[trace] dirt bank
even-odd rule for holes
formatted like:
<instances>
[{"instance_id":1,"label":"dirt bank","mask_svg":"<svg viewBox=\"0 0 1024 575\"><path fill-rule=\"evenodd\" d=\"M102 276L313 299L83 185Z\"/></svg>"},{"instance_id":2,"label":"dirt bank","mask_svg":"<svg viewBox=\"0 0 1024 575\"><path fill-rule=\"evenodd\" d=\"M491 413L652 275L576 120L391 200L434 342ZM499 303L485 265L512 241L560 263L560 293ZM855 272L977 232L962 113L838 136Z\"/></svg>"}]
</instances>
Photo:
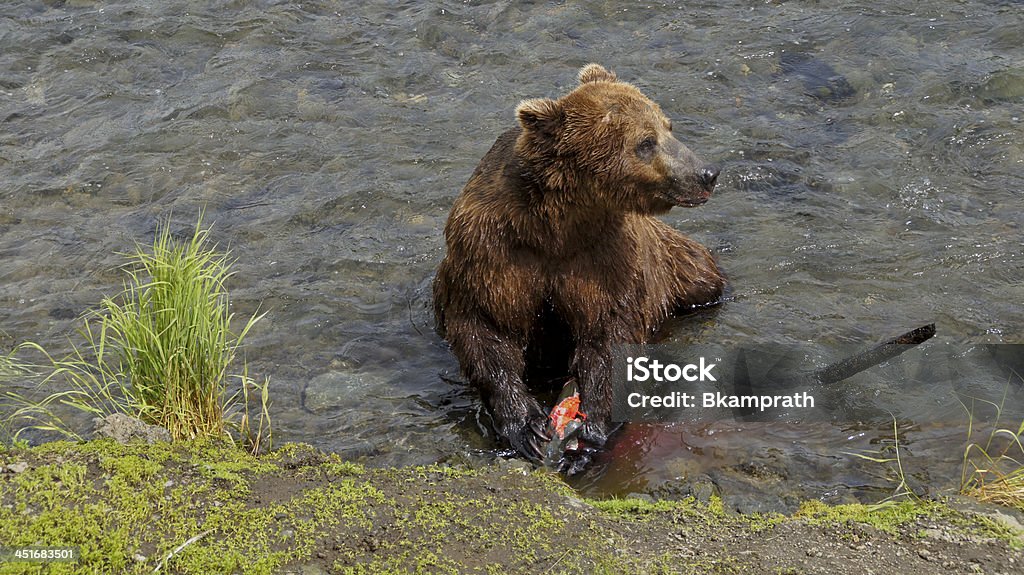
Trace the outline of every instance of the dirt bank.
<instances>
[{"instance_id":1,"label":"dirt bank","mask_svg":"<svg viewBox=\"0 0 1024 575\"><path fill-rule=\"evenodd\" d=\"M259 459L224 446L152 444L121 445L105 439L81 444L53 443L29 449L0 449L0 546L79 546L80 558L73 563L0 562L0 573L269 573L487 573L814 573L845 574L1024 573L1024 536L1015 520L994 510L966 511L938 503L901 503L873 510L860 505L829 507L810 501L794 516L729 514L715 498L708 504L631 499L606 501L580 499L554 475L530 471L515 463L475 469L439 466L374 470L295 444Z\"/></svg>"}]
</instances>

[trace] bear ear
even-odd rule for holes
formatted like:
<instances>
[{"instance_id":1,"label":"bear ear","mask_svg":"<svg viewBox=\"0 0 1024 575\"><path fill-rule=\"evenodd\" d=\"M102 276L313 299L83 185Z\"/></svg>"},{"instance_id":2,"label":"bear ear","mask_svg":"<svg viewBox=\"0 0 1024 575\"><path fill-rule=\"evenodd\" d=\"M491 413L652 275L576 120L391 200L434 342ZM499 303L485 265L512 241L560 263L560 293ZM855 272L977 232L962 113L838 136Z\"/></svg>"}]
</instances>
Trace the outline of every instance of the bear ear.
<instances>
[{"instance_id":1,"label":"bear ear","mask_svg":"<svg viewBox=\"0 0 1024 575\"><path fill-rule=\"evenodd\" d=\"M562 107L558 101L544 98L523 100L516 108L517 117L524 130L553 134L562 119Z\"/></svg>"},{"instance_id":2,"label":"bear ear","mask_svg":"<svg viewBox=\"0 0 1024 575\"><path fill-rule=\"evenodd\" d=\"M606 82L613 82L617 81L617 77L614 72L609 71L599 64L591 63L580 69L578 76L580 84L603 81Z\"/></svg>"}]
</instances>

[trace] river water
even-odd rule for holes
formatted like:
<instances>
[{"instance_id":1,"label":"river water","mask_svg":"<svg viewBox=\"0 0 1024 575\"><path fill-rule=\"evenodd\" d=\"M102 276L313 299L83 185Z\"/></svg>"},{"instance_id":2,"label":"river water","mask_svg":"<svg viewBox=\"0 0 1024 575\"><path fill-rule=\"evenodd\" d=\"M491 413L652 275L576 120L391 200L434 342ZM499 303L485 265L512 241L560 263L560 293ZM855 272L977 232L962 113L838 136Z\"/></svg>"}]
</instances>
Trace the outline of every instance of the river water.
<instances>
[{"instance_id":1,"label":"river water","mask_svg":"<svg viewBox=\"0 0 1024 575\"><path fill-rule=\"evenodd\" d=\"M723 170L715 196L699 209L675 209L665 220L714 249L731 282L731 299L716 311L671 322L664 346L765 341L804 345L866 345L934 320L940 335L927 345L969 346L973 342L1024 343L1024 213L1021 196L1024 185L1024 5L1013 1L835 2L225 2L77 1L5 2L0 22L0 331L4 349L29 339L60 352L74 336L77 316L120 288L119 253L150 241L158 222L169 217L184 234L203 208L216 241L237 259L231 287L236 314L268 311L245 348L250 373L271 379L276 440L300 440L376 464L409 464L494 453L475 394L459 382L457 363L431 328L430 281L443 252L442 229L451 203L494 138L514 122L513 109L522 98L559 95L572 88L578 67L597 60L652 96L674 121L676 136ZM889 467L848 455L894 442L891 417L860 418L840 412L832 424L706 422L626 426L611 453L577 484L588 493L657 492L709 475L725 492L784 502L789 493L829 498L883 494L894 485ZM920 484L939 490L958 477L966 418L927 419L930 391L908 392L883 377L864 376L848 385L852 397L870 395L900 403L900 442ZM975 384L977 396L1021 402L1019 388L997 378Z\"/></svg>"}]
</instances>

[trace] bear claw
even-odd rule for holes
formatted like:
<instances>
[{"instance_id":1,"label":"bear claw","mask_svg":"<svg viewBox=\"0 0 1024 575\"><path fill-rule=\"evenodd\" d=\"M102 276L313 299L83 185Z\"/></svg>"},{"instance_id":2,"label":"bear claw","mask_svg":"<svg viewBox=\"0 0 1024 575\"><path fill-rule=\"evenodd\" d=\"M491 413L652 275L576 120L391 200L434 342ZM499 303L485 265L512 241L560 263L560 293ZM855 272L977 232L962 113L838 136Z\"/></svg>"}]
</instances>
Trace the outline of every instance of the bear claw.
<instances>
[{"instance_id":1,"label":"bear claw","mask_svg":"<svg viewBox=\"0 0 1024 575\"><path fill-rule=\"evenodd\" d=\"M609 433L604 428L596 423L589 421L585 425L581 438L583 440L589 445L596 447L603 447L607 442Z\"/></svg>"},{"instance_id":2,"label":"bear claw","mask_svg":"<svg viewBox=\"0 0 1024 575\"><path fill-rule=\"evenodd\" d=\"M505 434L514 449L524 457L534 462L542 461L544 456L544 447L551 439L546 430L546 417L539 414L530 418L526 424Z\"/></svg>"}]
</instances>

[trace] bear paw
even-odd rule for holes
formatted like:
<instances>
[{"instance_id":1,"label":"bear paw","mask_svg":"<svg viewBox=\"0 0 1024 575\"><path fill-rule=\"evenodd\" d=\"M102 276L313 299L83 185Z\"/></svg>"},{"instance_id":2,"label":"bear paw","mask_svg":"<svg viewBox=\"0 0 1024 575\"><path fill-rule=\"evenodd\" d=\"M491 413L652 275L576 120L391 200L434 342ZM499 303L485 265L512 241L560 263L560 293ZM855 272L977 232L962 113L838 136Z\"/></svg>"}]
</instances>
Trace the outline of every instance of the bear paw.
<instances>
[{"instance_id":1,"label":"bear paw","mask_svg":"<svg viewBox=\"0 0 1024 575\"><path fill-rule=\"evenodd\" d=\"M531 413L526 419L512 422L504 429L502 434L506 437L513 448L521 455L531 461L536 462L542 461L544 456L544 448L551 438L547 431L547 416L538 409L535 413Z\"/></svg>"},{"instance_id":2,"label":"bear paw","mask_svg":"<svg viewBox=\"0 0 1024 575\"><path fill-rule=\"evenodd\" d=\"M585 442L588 447L596 449L602 448L608 442L609 432L603 423L593 420L588 420L585 425L580 438Z\"/></svg>"},{"instance_id":3,"label":"bear paw","mask_svg":"<svg viewBox=\"0 0 1024 575\"><path fill-rule=\"evenodd\" d=\"M566 452L558 463L557 470L567 476L574 476L584 471L598 452L597 448L581 447L580 449Z\"/></svg>"}]
</instances>

